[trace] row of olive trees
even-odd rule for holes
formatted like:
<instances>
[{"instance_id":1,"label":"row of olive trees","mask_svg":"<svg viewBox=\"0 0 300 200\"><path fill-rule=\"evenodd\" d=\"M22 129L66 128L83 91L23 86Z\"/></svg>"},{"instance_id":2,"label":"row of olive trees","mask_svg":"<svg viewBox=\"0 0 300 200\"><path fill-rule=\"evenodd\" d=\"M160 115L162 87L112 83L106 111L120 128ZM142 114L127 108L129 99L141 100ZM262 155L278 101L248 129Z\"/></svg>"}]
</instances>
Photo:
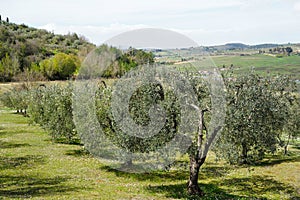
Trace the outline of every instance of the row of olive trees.
<instances>
[{"instance_id":1,"label":"row of olive trees","mask_svg":"<svg viewBox=\"0 0 300 200\"><path fill-rule=\"evenodd\" d=\"M73 88L71 84L62 85L64 84L57 85L59 84L46 85L42 84L42 85L30 89L26 88L17 87L8 92L4 93L1 97L1 101L3 105L16 110L20 112L29 117L30 123L34 123L38 124L43 128L48 131L54 141L63 140L68 143L72 143L77 139L76 134L75 126L73 122L72 105L72 92Z\"/></svg>"},{"instance_id":2,"label":"row of olive trees","mask_svg":"<svg viewBox=\"0 0 300 200\"><path fill-rule=\"evenodd\" d=\"M299 136L300 125L299 108L299 96L296 92L296 87L295 82L287 77L280 76L276 77L266 77L258 75L254 72L250 72L249 74L236 76L233 74L224 76L225 83L227 90L227 109L225 125L216 144L213 149L217 153L218 157L222 157L232 164L251 164L263 159L266 154L271 153L275 153L282 145L286 148L291 138ZM108 87L103 87L98 91L97 98L97 109L98 119L100 123L105 130L105 134L118 146L132 152L149 152L158 148L173 137L180 125L180 108L178 100L172 91L164 90L158 82L158 84L146 85L139 87L130 99L129 111L134 122L145 126L149 124L149 112L151 105L158 104L162 105L166 112L166 124L156 136L145 139L139 138L122 133L112 114L111 102L112 88ZM188 187L189 193L199 195L203 194L198 185L198 173L206 158L206 154L212 142L208 138L215 137L220 130L220 127L216 127L209 136L208 133L208 125L211 118L212 105L210 93L208 85L204 81L199 78L189 78L198 99L199 104L197 106L200 121L197 134L195 132L195 139L188 151L190 159L190 176Z\"/></svg>"},{"instance_id":3,"label":"row of olive trees","mask_svg":"<svg viewBox=\"0 0 300 200\"><path fill-rule=\"evenodd\" d=\"M225 126L214 149L218 156L224 158L229 162L233 164L248 164L256 162L262 159L268 153L275 153L282 145L286 148L291 138L299 136L300 125L299 108L299 96L296 92L296 87L295 82L287 77L266 77L260 76L254 72L248 74L236 76L232 75L224 77L227 90L227 113L225 122ZM180 109L178 106L178 99L171 96L172 92L163 91L159 85L144 86L140 88L133 94L129 107L132 117L137 124L142 124L147 125L149 121L148 111L151 104L163 101L171 111L166 113L167 122L165 128L161 130L165 137L161 138L159 134L159 141L165 142L169 140L169 136L175 135L172 131L177 130L180 125L179 117L180 113ZM198 97L199 105L199 117L202 121L199 125L198 132L194 134L196 139L190 148L188 152L190 156L190 169L189 192L192 194L203 194L198 186L198 173L206 158L204 152L208 150L207 141L208 137L207 132L208 128L207 125L211 115L211 105L209 91L206 84L198 78L192 79L191 80L194 90ZM161 145L155 140L143 140L123 134L113 119L109 105L111 92L110 88L106 88L97 102L99 121L105 129L107 134L114 140L116 145L129 150L133 152L137 151L141 152L157 148ZM203 154L202 158L199 153ZM166 93L165 97L162 93Z\"/></svg>"},{"instance_id":4,"label":"row of olive trees","mask_svg":"<svg viewBox=\"0 0 300 200\"><path fill-rule=\"evenodd\" d=\"M224 76L225 83L227 90L227 112L225 126L214 149L217 154L232 163L250 163L260 160L268 153L274 153L282 144L287 147L289 139L299 136L299 97L295 92L295 82L285 77L263 77L251 72L250 74L237 76L231 75ZM104 84L98 87L96 94L96 104L98 120L104 130L107 137L116 145L131 152L150 152L160 147L173 138L180 125L180 106L178 98L171 90L163 88L159 82L146 85L143 85L136 90L130 99L129 110L130 115L135 123L144 126L150 124L149 111L153 105L158 105L165 110L165 123L160 132L155 136L144 139L124 134L116 122L112 114L111 99L113 88ZM73 86L69 85L55 85L43 86L27 91L23 95L18 91L13 91L5 95L3 102L8 106L17 109L26 109L31 121L39 124L48 131L55 140L63 138L70 142L77 137L73 120L72 103ZM211 102L209 88L200 77L190 78L191 84L199 102L197 106L199 113L199 123L198 132L193 133L195 139L188 151L190 158L190 177L188 187L189 193L199 195L203 194L198 185L198 175L201 167L205 161L209 146L208 123L211 118ZM215 134L221 130L219 126L211 133ZM132 164L129 159L127 164ZM23 105L18 108L18 104Z\"/></svg>"}]
</instances>

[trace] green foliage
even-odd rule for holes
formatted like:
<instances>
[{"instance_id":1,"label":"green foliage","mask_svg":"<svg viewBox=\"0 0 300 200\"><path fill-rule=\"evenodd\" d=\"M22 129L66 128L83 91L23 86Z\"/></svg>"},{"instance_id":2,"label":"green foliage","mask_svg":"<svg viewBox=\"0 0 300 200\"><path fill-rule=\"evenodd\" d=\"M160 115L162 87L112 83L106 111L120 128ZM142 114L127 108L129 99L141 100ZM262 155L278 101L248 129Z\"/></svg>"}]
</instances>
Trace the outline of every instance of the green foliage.
<instances>
[{"instance_id":1,"label":"green foliage","mask_svg":"<svg viewBox=\"0 0 300 200\"><path fill-rule=\"evenodd\" d=\"M99 77L110 78L114 78L123 76L125 73L132 69L133 69L139 65L150 64L154 63L154 55L150 52L145 52L145 51L132 48L128 48L130 49L124 53L120 50L114 47L110 47L107 45L103 44L97 48L92 52L95 56L95 59L97 59L97 55L105 55L111 57L111 62L109 63L101 63L102 65L104 64L105 69L99 69L100 71L96 74L99 74ZM89 56L92 57L94 56ZM79 73L82 74L84 73Z\"/></svg>"},{"instance_id":2,"label":"green foliage","mask_svg":"<svg viewBox=\"0 0 300 200\"><path fill-rule=\"evenodd\" d=\"M291 103L292 93L291 83L290 79L283 77L263 77L252 72L249 74L236 77L232 76L225 78L226 82L228 103L227 108L226 124L221 135L220 139L216 148L216 152L226 158L231 163L250 163L262 159L266 153L274 153L277 149L279 143L279 139L283 129L290 117L289 108Z\"/></svg>"},{"instance_id":3,"label":"green foliage","mask_svg":"<svg viewBox=\"0 0 300 200\"><path fill-rule=\"evenodd\" d=\"M66 86L58 85L41 86L31 92L31 97L29 106L28 113L32 122L39 124L46 130L50 133L51 137L55 140L64 139L68 142L72 142L76 137L75 126L73 122L72 105L72 87L70 83Z\"/></svg>"},{"instance_id":4,"label":"green foliage","mask_svg":"<svg viewBox=\"0 0 300 200\"><path fill-rule=\"evenodd\" d=\"M19 63L17 58L16 57L12 57L7 54L2 58L0 62L0 79L2 82L5 81L11 81L15 75L19 72Z\"/></svg>"},{"instance_id":5,"label":"green foliage","mask_svg":"<svg viewBox=\"0 0 300 200\"><path fill-rule=\"evenodd\" d=\"M143 85L136 90L130 99L129 110L130 115L135 123L142 126L148 125L150 121L149 112L150 108L155 105L161 106L165 111L166 122L160 131L155 135L146 139L128 135L122 131L114 120L112 113L111 103L112 87L100 87L96 95L97 101L96 99L97 114L98 120L106 135L115 144L124 149L134 152L147 152L155 150L173 138L176 133L178 127L180 110L179 112L179 106L175 96L171 91L163 91L162 87L159 83L155 84Z\"/></svg>"},{"instance_id":6,"label":"green foliage","mask_svg":"<svg viewBox=\"0 0 300 200\"><path fill-rule=\"evenodd\" d=\"M22 82L27 84L29 85L33 85L31 84L37 81L46 81L47 79L42 73L40 70L38 65L33 63L32 64L30 68L28 68L24 69L24 71L19 73L13 77L14 81Z\"/></svg>"},{"instance_id":7,"label":"green foliage","mask_svg":"<svg viewBox=\"0 0 300 200\"><path fill-rule=\"evenodd\" d=\"M49 58L54 55L59 53L63 53L73 55L77 55L81 61L93 47L94 49L94 45L90 43L83 37L78 37L77 34L60 35L56 35L52 33L45 30L41 30L29 27L23 24L20 25L12 23L7 23L5 22L0 24L0 60L5 59L6 55L10 56L12 60L17 60L19 64L18 69L16 73L20 73L27 69L31 70L31 65L38 64L44 60ZM8 76L4 70L0 68L0 81L12 81L12 76L16 75L16 74ZM67 76L65 73L61 76ZM68 72L69 68L65 70Z\"/></svg>"},{"instance_id":8,"label":"green foliage","mask_svg":"<svg viewBox=\"0 0 300 200\"><path fill-rule=\"evenodd\" d=\"M9 108L17 110L17 112L20 112L26 114L26 111L28 107L30 99L30 94L28 91L28 90L20 88L13 88L12 90L5 93L0 96L0 100L3 104L5 106Z\"/></svg>"},{"instance_id":9,"label":"green foliage","mask_svg":"<svg viewBox=\"0 0 300 200\"><path fill-rule=\"evenodd\" d=\"M288 111L290 115L290 116L287 121L285 127L285 131L289 134L294 138L300 137L300 99L299 95L295 97L295 100L292 106L288 107Z\"/></svg>"},{"instance_id":10,"label":"green foliage","mask_svg":"<svg viewBox=\"0 0 300 200\"><path fill-rule=\"evenodd\" d=\"M57 54L51 58L44 60L40 63L40 70L43 72L44 76L51 80L64 80L68 79L77 71L80 66L80 62L77 56L64 54L65 53L59 53Z\"/></svg>"}]
</instances>

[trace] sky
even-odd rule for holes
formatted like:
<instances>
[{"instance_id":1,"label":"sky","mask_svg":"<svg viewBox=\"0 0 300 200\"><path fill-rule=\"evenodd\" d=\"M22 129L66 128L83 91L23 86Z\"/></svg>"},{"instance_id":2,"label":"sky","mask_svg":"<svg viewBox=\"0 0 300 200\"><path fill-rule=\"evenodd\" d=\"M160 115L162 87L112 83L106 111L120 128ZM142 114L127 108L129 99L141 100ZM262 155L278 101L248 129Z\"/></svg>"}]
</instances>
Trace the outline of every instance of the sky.
<instances>
[{"instance_id":1,"label":"sky","mask_svg":"<svg viewBox=\"0 0 300 200\"><path fill-rule=\"evenodd\" d=\"M91 42L98 45L115 36L126 31L144 28L161 28L171 30L185 35L201 45L216 45L235 42L239 42L247 44L276 43L300 43L300 0L105 0L53 0L49 1L41 0L0 0L0 14L4 20L8 16L10 21L19 24L23 23L33 27L40 28L59 34L76 33L84 36Z\"/></svg>"}]
</instances>

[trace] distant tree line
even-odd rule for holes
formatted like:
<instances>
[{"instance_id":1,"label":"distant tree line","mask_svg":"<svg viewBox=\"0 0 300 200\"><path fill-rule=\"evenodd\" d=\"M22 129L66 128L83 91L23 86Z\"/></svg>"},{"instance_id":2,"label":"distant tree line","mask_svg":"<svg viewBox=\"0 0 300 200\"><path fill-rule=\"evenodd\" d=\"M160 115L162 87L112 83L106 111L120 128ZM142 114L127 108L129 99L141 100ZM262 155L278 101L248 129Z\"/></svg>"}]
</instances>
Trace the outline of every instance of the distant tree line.
<instances>
[{"instance_id":1,"label":"distant tree line","mask_svg":"<svg viewBox=\"0 0 300 200\"><path fill-rule=\"evenodd\" d=\"M287 54L289 57L293 51L292 47L277 47L275 48L271 48L269 49L269 53L274 54ZM259 50L259 53L265 53L265 51Z\"/></svg>"}]
</instances>

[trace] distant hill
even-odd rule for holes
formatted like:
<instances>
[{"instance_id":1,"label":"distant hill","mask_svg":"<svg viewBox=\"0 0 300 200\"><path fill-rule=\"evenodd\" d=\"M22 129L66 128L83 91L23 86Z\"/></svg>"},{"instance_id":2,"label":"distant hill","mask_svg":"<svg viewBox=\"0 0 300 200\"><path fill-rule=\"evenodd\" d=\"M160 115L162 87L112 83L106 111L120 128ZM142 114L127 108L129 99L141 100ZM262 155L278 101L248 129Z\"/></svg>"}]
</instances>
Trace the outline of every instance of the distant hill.
<instances>
[{"instance_id":1,"label":"distant hill","mask_svg":"<svg viewBox=\"0 0 300 200\"><path fill-rule=\"evenodd\" d=\"M21 24L9 23L5 21L0 21L0 62L0 76L8 70L2 65L6 65L4 62L12 62L16 64L20 69L14 69L18 71L23 71L30 68L34 63L38 66L41 61L46 59L58 53L65 53L63 54L78 56L79 60L81 60L86 56L89 51L95 47L95 45L87 41L87 39L82 36L78 36L76 33L72 33L65 35L54 34L54 33L45 30L29 27L25 24ZM8 60L7 55L11 60L11 61ZM11 79L6 77L5 79ZM6 60L2 59L6 58Z\"/></svg>"},{"instance_id":2,"label":"distant hill","mask_svg":"<svg viewBox=\"0 0 300 200\"><path fill-rule=\"evenodd\" d=\"M270 43L262 44L252 45L248 45L241 43L228 43L224 45L218 45L205 47L210 50L221 50L219 51L226 50L237 50L254 49L267 49L279 47L283 46L298 45L296 44L274 44Z\"/></svg>"},{"instance_id":3,"label":"distant hill","mask_svg":"<svg viewBox=\"0 0 300 200\"><path fill-rule=\"evenodd\" d=\"M269 48L275 48L279 46L283 46L279 44L259 44L257 45L251 45L250 48L255 49L261 49L266 48L264 49Z\"/></svg>"}]
</instances>

